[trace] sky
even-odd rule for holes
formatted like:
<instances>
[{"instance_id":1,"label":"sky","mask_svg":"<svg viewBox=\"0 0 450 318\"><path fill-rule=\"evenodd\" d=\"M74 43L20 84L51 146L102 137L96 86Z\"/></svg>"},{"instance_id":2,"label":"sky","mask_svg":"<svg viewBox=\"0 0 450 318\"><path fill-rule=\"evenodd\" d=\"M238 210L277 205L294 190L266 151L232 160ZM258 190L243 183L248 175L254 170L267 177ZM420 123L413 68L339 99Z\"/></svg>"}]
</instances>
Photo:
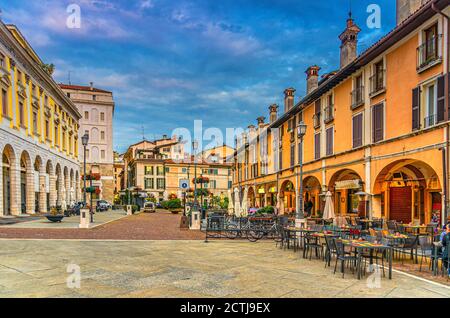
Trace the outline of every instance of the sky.
<instances>
[{"instance_id":1,"label":"sky","mask_svg":"<svg viewBox=\"0 0 450 318\"><path fill-rule=\"evenodd\" d=\"M16 24L44 62L56 64L55 81L67 83L70 75L71 84L88 85L92 81L96 87L113 91L116 104L114 124L114 149L122 153L131 144L141 140L158 138L164 134L171 135L175 128L194 129L194 120L202 120L203 129L215 126L225 132L226 128L246 127L251 124L256 125L256 118L260 116L268 117L268 106L277 102L282 113L284 88L297 88L296 100L305 95L307 66L320 65L321 75L339 68L339 35L344 29L350 6L349 0L318 1L302 0L60 0L0 0L1 17L4 22ZM359 51L366 49L395 26L395 0L352 0L353 17L362 30L359 39ZM377 4L381 9L381 28L371 30L366 22L370 14L366 11L370 4ZM81 28L68 28L66 22L71 13L66 10L71 3L80 7Z\"/></svg>"}]
</instances>

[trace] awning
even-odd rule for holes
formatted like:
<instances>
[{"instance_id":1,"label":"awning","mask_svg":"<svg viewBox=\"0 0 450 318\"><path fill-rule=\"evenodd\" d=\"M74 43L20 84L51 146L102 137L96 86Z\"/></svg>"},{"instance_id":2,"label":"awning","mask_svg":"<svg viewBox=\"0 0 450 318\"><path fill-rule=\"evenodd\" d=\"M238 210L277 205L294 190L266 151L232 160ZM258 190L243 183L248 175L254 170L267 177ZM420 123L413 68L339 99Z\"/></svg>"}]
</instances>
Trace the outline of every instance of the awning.
<instances>
[{"instance_id":1,"label":"awning","mask_svg":"<svg viewBox=\"0 0 450 318\"><path fill-rule=\"evenodd\" d=\"M349 180L339 181L335 183L335 190L345 190L356 189L360 189L360 181L362 181L358 179L356 180Z\"/></svg>"}]
</instances>

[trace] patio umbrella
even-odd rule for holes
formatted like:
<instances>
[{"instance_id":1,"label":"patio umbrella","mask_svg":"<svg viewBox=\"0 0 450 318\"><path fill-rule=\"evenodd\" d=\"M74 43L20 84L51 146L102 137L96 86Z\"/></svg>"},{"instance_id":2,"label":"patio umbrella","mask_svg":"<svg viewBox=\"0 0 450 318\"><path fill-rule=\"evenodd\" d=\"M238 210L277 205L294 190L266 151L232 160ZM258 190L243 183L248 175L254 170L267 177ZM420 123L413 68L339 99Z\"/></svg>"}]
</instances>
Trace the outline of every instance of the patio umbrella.
<instances>
[{"instance_id":1,"label":"patio umbrella","mask_svg":"<svg viewBox=\"0 0 450 318\"><path fill-rule=\"evenodd\" d=\"M334 207L332 198L332 194L329 190L326 195L325 208L324 207L323 219L326 220L334 219L335 218Z\"/></svg>"},{"instance_id":2,"label":"patio umbrella","mask_svg":"<svg viewBox=\"0 0 450 318\"><path fill-rule=\"evenodd\" d=\"M235 189L234 198L234 215L237 217L241 217L240 205L240 201L239 190L237 189Z\"/></svg>"},{"instance_id":3,"label":"patio umbrella","mask_svg":"<svg viewBox=\"0 0 450 318\"><path fill-rule=\"evenodd\" d=\"M243 199L242 201L241 214L243 217L247 217L248 215L248 189L246 188L245 187Z\"/></svg>"},{"instance_id":4,"label":"patio umbrella","mask_svg":"<svg viewBox=\"0 0 450 318\"><path fill-rule=\"evenodd\" d=\"M229 215L233 215L234 214L234 210L232 194L231 188L229 191L228 189L227 195L229 202L228 209L228 213Z\"/></svg>"}]
</instances>

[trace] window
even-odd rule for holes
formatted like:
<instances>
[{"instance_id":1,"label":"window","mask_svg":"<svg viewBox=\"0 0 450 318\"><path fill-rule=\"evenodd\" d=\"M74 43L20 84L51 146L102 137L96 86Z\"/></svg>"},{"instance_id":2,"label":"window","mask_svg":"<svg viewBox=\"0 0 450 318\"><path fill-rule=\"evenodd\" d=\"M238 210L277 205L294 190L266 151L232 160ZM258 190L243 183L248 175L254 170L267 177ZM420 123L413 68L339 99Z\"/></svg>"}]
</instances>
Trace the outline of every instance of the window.
<instances>
[{"instance_id":1,"label":"window","mask_svg":"<svg viewBox=\"0 0 450 318\"><path fill-rule=\"evenodd\" d=\"M329 156L333 154L334 152L334 127L333 127L326 129L326 155Z\"/></svg>"},{"instance_id":2,"label":"window","mask_svg":"<svg viewBox=\"0 0 450 318\"><path fill-rule=\"evenodd\" d=\"M433 126L437 123L437 97L436 99L437 94L436 89L437 91L437 87L434 83L424 88L426 89L425 90L426 98L425 119L425 128Z\"/></svg>"},{"instance_id":3,"label":"window","mask_svg":"<svg viewBox=\"0 0 450 318\"><path fill-rule=\"evenodd\" d=\"M62 134L62 143L63 149L65 152L67 148L66 145L66 131L63 131Z\"/></svg>"},{"instance_id":4,"label":"window","mask_svg":"<svg viewBox=\"0 0 450 318\"><path fill-rule=\"evenodd\" d=\"M45 96L44 98L44 102L45 106L48 106L48 96Z\"/></svg>"},{"instance_id":5,"label":"window","mask_svg":"<svg viewBox=\"0 0 450 318\"><path fill-rule=\"evenodd\" d=\"M102 112L100 114L100 119L101 121L105 121L105 114L106 113Z\"/></svg>"},{"instance_id":6,"label":"window","mask_svg":"<svg viewBox=\"0 0 450 318\"><path fill-rule=\"evenodd\" d=\"M90 156L90 150L88 149L86 149L86 158L89 158Z\"/></svg>"},{"instance_id":7,"label":"window","mask_svg":"<svg viewBox=\"0 0 450 318\"><path fill-rule=\"evenodd\" d=\"M372 77L370 78L371 82L371 94L376 94L384 90L384 76L385 72L384 67L384 63L382 59L381 61L375 64L374 67L374 73Z\"/></svg>"},{"instance_id":8,"label":"window","mask_svg":"<svg viewBox=\"0 0 450 318\"><path fill-rule=\"evenodd\" d=\"M153 175L154 173L154 167L152 166L146 166L145 169L145 175Z\"/></svg>"},{"instance_id":9,"label":"window","mask_svg":"<svg viewBox=\"0 0 450 318\"><path fill-rule=\"evenodd\" d=\"M158 190L163 189L165 189L165 179L161 178L158 178L157 181L157 188Z\"/></svg>"},{"instance_id":10,"label":"window","mask_svg":"<svg viewBox=\"0 0 450 318\"><path fill-rule=\"evenodd\" d=\"M7 91L4 89L2 89L2 113L4 117L8 117L8 100Z\"/></svg>"},{"instance_id":11,"label":"window","mask_svg":"<svg viewBox=\"0 0 450 318\"><path fill-rule=\"evenodd\" d=\"M187 168L182 168L182 172L183 174L187 173Z\"/></svg>"},{"instance_id":12,"label":"window","mask_svg":"<svg viewBox=\"0 0 450 318\"><path fill-rule=\"evenodd\" d=\"M351 104L352 109L355 109L364 104L364 91L363 78L362 74L355 78L354 85L354 89L352 92L352 106Z\"/></svg>"},{"instance_id":13,"label":"window","mask_svg":"<svg viewBox=\"0 0 450 318\"><path fill-rule=\"evenodd\" d=\"M373 106L372 111L372 116L373 128L372 132L373 140L374 143L381 141L384 139L384 106L382 103L377 105Z\"/></svg>"},{"instance_id":14,"label":"window","mask_svg":"<svg viewBox=\"0 0 450 318\"><path fill-rule=\"evenodd\" d=\"M55 126L54 131L54 144L56 145L60 144L58 142L59 137L58 139L59 136L58 135L58 128L59 127Z\"/></svg>"},{"instance_id":15,"label":"window","mask_svg":"<svg viewBox=\"0 0 450 318\"><path fill-rule=\"evenodd\" d=\"M354 116L352 120L353 124L353 148L357 148L362 146L363 144L363 138L362 140L363 132L363 125L362 127L363 121L363 114L361 113L355 116Z\"/></svg>"},{"instance_id":16,"label":"window","mask_svg":"<svg viewBox=\"0 0 450 318\"><path fill-rule=\"evenodd\" d=\"M50 138L50 126L49 121L47 118L45 121L45 136L47 140Z\"/></svg>"},{"instance_id":17,"label":"window","mask_svg":"<svg viewBox=\"0 0 450 318\"><path fill-rule=\"evenodd\" d=\"M315 102L315 114L313 118L314 122L314 128L317 129L319 128L321 123L320 124L321 116L321 101L320 99Z\"/></svg>"},{"instance_id":18,"label":"window","mask_svg":"<svg viewBox=\"0 0 450 318\"><path fill-rule=\"evenodd\" d=\"M67 93L67 97L69 97L70 99L71 95L70 93L69 93Z\"/></svg>"},{"instance_id":19,"label":"window","mask_svg":"<svg viewBox=\"0 0 450 318\"><path fill-rule=\"evenodd\" d=\"M160 166L158 166L157 169L157 175L159 176L163 176L164 174L164 167Z\"/></svg>"},{"instance_id":20,"label":"window","mask_svg":"<svg viewBox=\"0 0 450 318\"><path fill-rule=\"evenodd\" d=\"M5 57L4 55L0 53L0 68L6 69L4 68L6 68Z\"/></svg>"},{"instance_id":21,"label":"window","mask_svg":"<svg viewBox=\"0 0 450 318\"><path fill-rule=\"evenodd\" d=\"M420 69L427 66L440 58L439 53L440 40L441 36L438 33L438 25L436 24L431 27L427 29L423 33L423 39L424 43L418 48L418 63L417 68Z\"/></svg>"},{"instance_id":22,"label":"window","mask_svg":"<svg viewBox=\"0 0 450 318\"><path fill-rule=\"evenodd\" d=\"M89 113L90 112L86 111L85 110L84 115L85 120L89 120Z\"/></svg>"},{"instance_id":23,"label":"window","mask_svg":"<svg viewBox=\"0 0 450 318\"><path fill-rule=\"evenodd\" d=\"M19 102L19 122L20 126L22 126L23 127L25 123L25 113L24 113L25 111L23 102Z\"/></svg>"},{"instance_id":24,"label":"window","mask_svg":"<svg viewBox=\"0 0 450 318\"><path fill-rule=\"evenodd\" d=\"M92 96L94 102L95 101L97 100L97 96L95 95Z\"/></svg>"},{"instance_id":25,"label":"window","mask_svg":"<svg viewBox=\"0 0 450 318\"><path fill-rule=\"evenodd\" d=\"M101 131L101 140L104 141L105 139L105 132L103 131Z\"/></svg>"},{"instance_id":26,"label":"window","mask_svg":"<svg viewBox=\"0 0 450 318\"><path fill-rule=\"evenodd\" d=\"M291 143L290 148L290 166L293 167L295 166L295 143Z\"/></svg>"},{"instance_id":27,"label":"window","mask_svg":"<svg viewBox=\"0 0 450 318\"><path fill-rule=\"evenodd\" d=\"M37 134L38 132L38 116L36 112L33 112L33 130L34 134Z\"/></svg>"},{"instance_id":28,"label":"window","mask_svg":"<svg viewBox=\"0 0 450 318\"><path fill-rule=\"evenodd\" d=\"M209 184L211 189L215 189L217 188L217 184L216 180L210 180L210 184Z\"/></svg>"},{"instance_id":29,"label":"window","mask_svg":"<svg viewBox=\"0 0 450 318\"><path fill-rule=\"evenodd\" d=\"M145 185L145 189L154 189L154 179L152 178L145 178L145 182L144 180Z\"/></svg>"},{"instance_id":30,"label":"window","mask_svg":"<svg viewBox=\"0 0 450 318\"><path fill-rule=\"evenodd\" d=\"M105 159L106 158L106 154L105 150L101 150L101 159Z\"/></svg>"},{"instance_id":31,"label":"window","mask_svg":"<svg viewBox=\"0 0 450 318\"><path fill-rule=\"evenodd\" d=\"M316 134L314 139L315 141L315 148L314 146L315 152L315 160L320 159L321 155L321 151L320 150L321 146L320 141L321 136L320 133L318 134Z\"/></svg>"},{"instance_id":32,"label":"window","mask_svg":"<svg viewBox=\"0 0 450 318\"><path fill-rule=\"evenodd\" d=\"M22 84L22 72L18 70L17 73L17 81Z\"/></svg>"}]
</instances>

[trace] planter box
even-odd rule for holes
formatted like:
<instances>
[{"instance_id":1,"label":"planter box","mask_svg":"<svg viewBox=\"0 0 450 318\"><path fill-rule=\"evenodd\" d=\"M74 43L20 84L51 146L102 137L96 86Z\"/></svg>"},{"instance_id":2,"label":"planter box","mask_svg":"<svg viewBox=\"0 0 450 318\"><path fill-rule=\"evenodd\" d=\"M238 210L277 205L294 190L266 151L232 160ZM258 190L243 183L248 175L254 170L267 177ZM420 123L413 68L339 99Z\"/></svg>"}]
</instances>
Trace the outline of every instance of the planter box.
<instances>
[{"instance_id":1,"label":"planter box","mask_svg":"<svg viewBox=\"0 0 450 318\"><path fill-rule=\"evenodd\" d=\"M182 210L184 209L172 209L174 210L170 210L172 214L178 214L184 211Z\"/></svg>"},{"instance_id":2,"label":"planter box","mask_svg":"<svg viewBox=\"0 0 450 318\"><path fill-rule=\"evenodd\" d=\"M61 223L62 219L63 221L64 215L46 215L46 218L50 221L54 223Z\"/></svg>"}]
</instances>

